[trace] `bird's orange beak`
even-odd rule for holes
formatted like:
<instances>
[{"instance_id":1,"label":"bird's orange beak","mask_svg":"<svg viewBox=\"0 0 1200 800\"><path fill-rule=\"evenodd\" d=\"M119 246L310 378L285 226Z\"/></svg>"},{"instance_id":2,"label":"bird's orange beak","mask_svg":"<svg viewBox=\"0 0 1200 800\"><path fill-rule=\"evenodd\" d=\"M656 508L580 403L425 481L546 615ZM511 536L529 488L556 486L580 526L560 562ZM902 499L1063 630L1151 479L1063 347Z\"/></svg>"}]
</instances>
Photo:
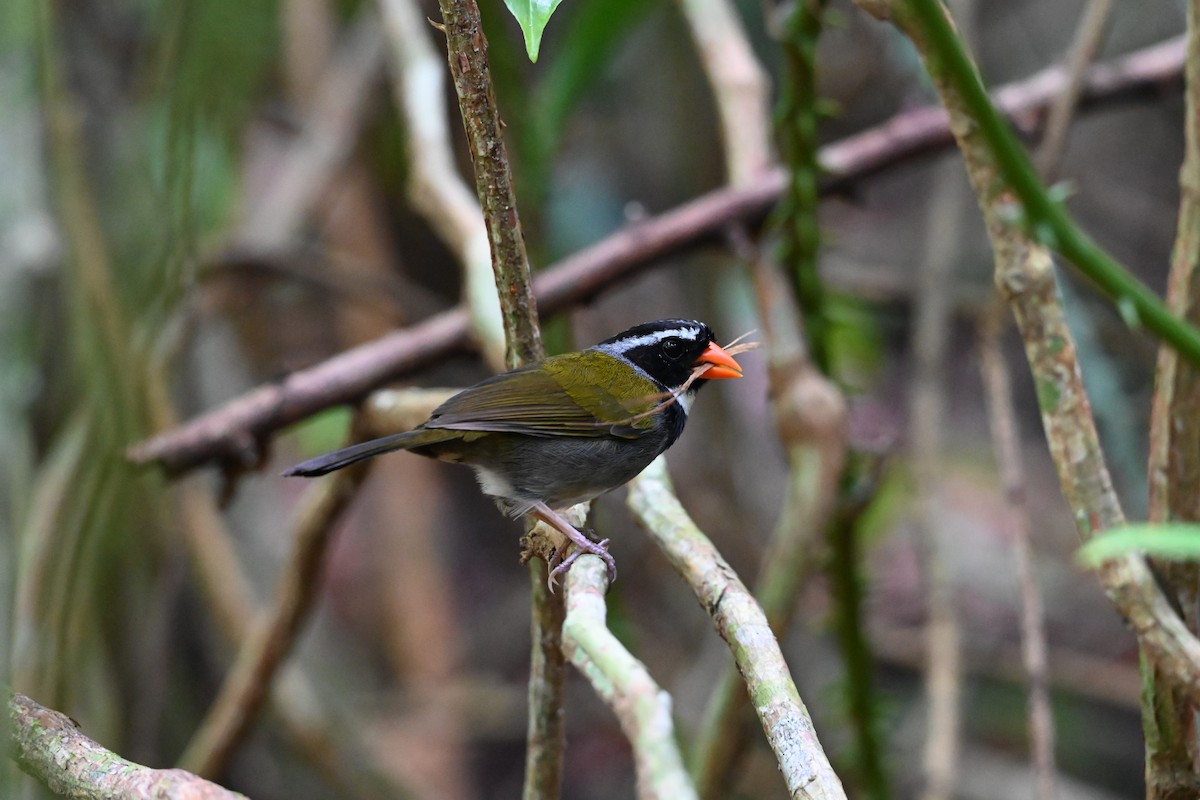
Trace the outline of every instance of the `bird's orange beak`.
<instances>
[{"instance_id":1,"label":"bird's orange beak","mask_svg":"<svg viewBox=\"0 0 1200 800\"><path fill-rule=\"evenodd\" d=\"M710 342L706 349L696 361L694 366L705 364L711 365L700 377L705 380L739 378L743 377L743 371L739 364L722 348L714 342Z\"/></svg>"}]
</instances>

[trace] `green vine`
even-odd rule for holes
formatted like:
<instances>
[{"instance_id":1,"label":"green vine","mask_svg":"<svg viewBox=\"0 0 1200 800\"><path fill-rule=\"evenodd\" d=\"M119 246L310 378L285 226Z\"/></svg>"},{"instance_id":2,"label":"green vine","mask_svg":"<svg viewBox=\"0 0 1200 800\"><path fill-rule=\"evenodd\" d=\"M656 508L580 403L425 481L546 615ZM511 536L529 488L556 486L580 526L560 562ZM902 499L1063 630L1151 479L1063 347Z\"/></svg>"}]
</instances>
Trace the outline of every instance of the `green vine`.
<instances>
[{"instance_id":1,"label":"green vine","mask_svg":"<svg viewBox=\"0 0 1200 800\"><path fill-rule=\"evenodd\" d=\"M790 180L779 205L775 220L780 236L780 260L789 268L794 290L802 313L812 361L827 376L831 368L828 310L824 288L819 273L820 232L818 219L820 173L818 159L820 110L816 84L816 54L826 0L800 0L788 17L781 45L784 61L780 98L776 112L776 124L782 160L788 169Z\"/></svg>"},{"instance_id":2,"label":"green vine","mask_svg":"<svg viewBox=\"0 0 1200 800\"><path fill-rule=\"evenodd\" d=\"M1200 364L1200 332L1171 313L1160 299L1078 227L1057 198L1043 186L1026 152L990 100L973 63L964 48L939 0L905 0L898 10L909 13L927 39L940 68L961 94L965 106L990 148L1005 185L996 186L994 193L1010 189L1023 204L1023 221L1032 237L1069 260L1115 302L1122 315L1132 327L1143 326L1195 364Z\"/></svg>"}]
</instances>

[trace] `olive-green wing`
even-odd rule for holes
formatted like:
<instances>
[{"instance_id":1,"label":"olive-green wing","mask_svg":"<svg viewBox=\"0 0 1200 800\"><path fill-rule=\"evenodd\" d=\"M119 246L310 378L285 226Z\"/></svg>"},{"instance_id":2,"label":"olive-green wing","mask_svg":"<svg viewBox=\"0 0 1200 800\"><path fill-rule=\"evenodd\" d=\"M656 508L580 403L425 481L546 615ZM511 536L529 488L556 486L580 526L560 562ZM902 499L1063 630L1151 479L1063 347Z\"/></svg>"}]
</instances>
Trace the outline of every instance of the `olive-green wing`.
<instances>
[{"instance_id":1,"label":"olive-green wing","mask_svg":"<svg viewBox=\"0 0 1200 800\"><path fill-rule=\"evenodd\" d=\"M535 436L607 437L638 438L653 426L653 422L645 413L661 400L661 389L623 362L596 351L584 351L565 357L553 357L537 366L520 369L492 377L461 392L436 409L424 427L516 433Z\"/></svg>"}]
</instances>

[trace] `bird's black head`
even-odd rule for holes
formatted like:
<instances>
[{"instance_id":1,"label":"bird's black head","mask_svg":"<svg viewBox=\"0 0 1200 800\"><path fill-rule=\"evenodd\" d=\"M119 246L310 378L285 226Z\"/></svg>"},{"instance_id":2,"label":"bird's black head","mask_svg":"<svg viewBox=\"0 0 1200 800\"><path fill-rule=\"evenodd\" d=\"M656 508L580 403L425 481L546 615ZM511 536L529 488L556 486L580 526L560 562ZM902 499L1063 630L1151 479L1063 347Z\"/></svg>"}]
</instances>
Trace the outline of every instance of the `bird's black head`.
<instances>
[{"instance_id":1,"label":"bird's black head","mask_svg":"<svg viewBox=\"0 0 1200 800\"><path fill-rule=\"evenodd\" d=\"M714 339L712 330L704 323L692 320L669 319L640 324L596 345L596 349L627 360L668 389L675 389L685 382L697 364L701 362ZM696 387L705 381L699 379L691 386Z\"/></svg>"}]
</instances>

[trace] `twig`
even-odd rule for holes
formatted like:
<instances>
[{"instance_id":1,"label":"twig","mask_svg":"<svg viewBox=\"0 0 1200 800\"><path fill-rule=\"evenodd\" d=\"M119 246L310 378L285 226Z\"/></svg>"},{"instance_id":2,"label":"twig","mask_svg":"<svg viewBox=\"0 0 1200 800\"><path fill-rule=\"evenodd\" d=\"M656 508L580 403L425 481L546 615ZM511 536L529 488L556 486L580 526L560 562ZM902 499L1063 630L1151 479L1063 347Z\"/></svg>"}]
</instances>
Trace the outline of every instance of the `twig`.
<instances>
[{"instance_id":1,"label":"twig","mask_svg":"<svg viewBox=\"0 0 1200 800\"><path fill-rule=\"evenodd\" d=\"M233 236L231 247L255 252L277 250L288 245L334 175L352 151L372 83L382 67L384 52L383 37L374 14L365 12L345 35L317 87L310 106L300 127L300 134L284 155L272 181L261 196L247 203L249 212Z\"/></svg>"},{"instance_id":2,"label":"twig","mask_svg":"<svg viewBox=\"0 0 1200 800\"><path fill-rule=\"evenodd\" d=\"M958 164L943 162L934 179L932 196L926 211L924 250L919 260L912 335L909 344L914 371L909 387L910 454L914 480L914 524L924 586L927 617L926 660L924 675L925 726L922 759L923 783L920 795L924 800L949 800L955 795L961 740L961 630L956 609L955 587L944 537L948 535L942 488L942 434L945 410L944 372L951 310L949 290L958 253L963 218L970 199L969 190L961 184ZM961 34L967 42L973 40L974 1L962 0L948 4L958 15Z\"/></svg>"},{"instance_id":3,"label":"twig","mask_svg":"<svg viewBox=\"0 0 1200 800\"><path fill-rule=\"evenodd\" d=\"M1200 429L1196 424L1196 410L1200 405L1200 372L1168 347L1159 350L1150 428L1149 490L1149 519L1155 522L1200 521ZM1168 307L1193 325L1200 321L1200 124L1196 116L1200 111L1200 3L1188 3L1188 42L1184 164L1180 172L1180 205L1167 294ZM1160 668L1145 676L1143 723L1147 741L1146 796L1158 800L1200 792L1200 779L1195 768L1200 752L1196 723L1196 704L1171 684L1176 677ZM1200 570L1195 563L1157 563L1164 587L1181 609L1184 622L1194 634L1200 627Z\"/></svg>"},{"instance_id":4,"label":"twig","mask_svg":"<svg viewBox=\"0 0 1200 800\"><path fill-rule=\"evenodd\" d=\"M1056 691L1113 706L1122 710L1136 712L1140 710L1139 699L1141 680L1137 666L1123 663L1113 658L1084 652L1066 647L1055 647L1048 656L1048 682ZM973 650L969 639L964 650L965 668L972 676L1017 685L1028 685L1029 678L1021 648L977 643ZM872 646L883 663L921 671L924 667L923 627L888 624L875 625L871 635Z\"/></svg>"},{"instance_id":5,"label":"twig","mask_svg":"<svg viewBox=\"0 0 1200 800\"><path fill-rule=\"evenodd\" d=\"M996 283L1016 317L1036 385L1045 433L1063 491L1081 537L1088 540L1097 532L1126 522L1105 464L1079 371L1073 340L1058 297L1050 253L1010 223L1010 195L997 192L999 172L982 127L973 121L974 104L967 105L948 72L960 68L960 57L948 61L932 56L935 52L924 37L924 28L907 17L897 20L916 45L952 118L953 128L984 215L996 259ZM1160 591L1143 557L1129 555L1106 562L1097 572L1109 597L1128 621L1147 654L1195 702L1200 701L1200 642L1191 634Z\"/></svg>"},{"instance_id":6,"label":"twig","mask_svg":"<svg viewBox=\"0 0 1200 800\"><path fill-rule=\"evenodd\" d=\"M768 101L769 85L765 71L756 58L736 9L729 0L678 0L714 97L719 119L728 183L735 186L748 186L772 165Z\"/></svg>"},{"instance_id":7,"label":"twig","mask_svg":"<svg viewBox=\"0 0 1200 800\"><path fill-rule=\"evenodd\" d=\"M696 794L683 765L672 722L670 698L657 684L641 662L634 657L606 627L606 609L604 597L608 584L605 565L598 557L584 555L573 565L566 578L567 611L563 631L563 648L568 657L590 682L597 693L615 713L632 747L639 800L694 800Z\"/></svg>"},{"instance_id":8,"label":"twig","mask_svg":"<svg viewBox=\"0 0 1200 800\"><path fill-rule=\"evenodd\" d=\"M495 286L488 235L480 205L456 169L445 104L444 77L445 66L430 39L431 29L415 0L379 0L382 16L390 39L396 103L405 120L407 140L408 200L455 253L464 271L464 295L474 333L490 366L497 371L503 370L505 345L503 324Z\"/></svg>"},{"instance_id":9,"label":"twig","mask_svg":"<svg viewBox=\"0 0 1200 800\"><path fill-rule=\"evenodd\" d=\"M527 723L525 775L522 800L555 800L560 796L565 744L565 722L564 717L566 662L562 644L562 629L566 612L562 596L550 594L546 561L540 558L530 560L531 614L531 662L527 701L529 712Z\"/></svg>"},{"instance_id":10,"label":"twig","mask_svg":"<svg viewBox=\"0 0 1200 800\"><path fill-rule=\"evenodd\" d=\"M448 59L458 97L475 171L476 193L483 209L504 325L507 365L510 369L541 360L544 356L538 325L536 305L530 282L530 271L502 129L502 125L488 66L488 49L475 0L439 0L448 46Z\"/></svg>"},{"instance_id":11,"label":"twig","mask_svg":"<svg viewBox=\"0 0 1200 800\"><path fill-rule=\"evenodd\" d=\"M293 374L280 383L262 386L171 431L130 447L129 458L139 464L157 463L173 475L212 461L246 467L261 460L259 443L280 429L331 406L356 402L380 385L469 348L468 315L458 307ZM627 227L546 269L533 284L541 313L552 314L591 297L667 257L720 240L731 220L760 221L782 192L787 177L777 169L747 188L717 190L661 215ZM887 167L952 142L946 114L942 108L928 107L906 112L879 126L823 148L821 160L831 190L874 174ZM1180 37L1090 69L1085 101L1125 99L1177 85L1183 63L1184 43ZM1065 72L1056 66L996 92L997 103L1006 113L1033 118L1065 84Z\"/></svg>"},{"instance_id":12,"label":"twig","mask_svg":"<svg viewBox=\"0 0 1200 800\"><path fill-rule=\"evenodd\" d=\"M180 759L181 766L202 775L219 774L252 725L266 697L277 670L290 651L316 599L324 557L338 520L366 476L370 465L366 464L343 470L309 489L300 508L292 550L278 580L273 607L242 641L235 662L210 710Z\"/></svg>"},{"instance_id":13,"label":"twig","mask_svg":"<svg viewBox=\"0 0 1200 800\"><path fill-rule=\"evenodd\" d=\"M982 371L993 443L1000 474L1006 512L1004 521L1012 538L1021 598L1021 639L1022 657L1028 683L1028 720L1037 800L1053 800L1057 795L1054 747L1055 731L1050 701L1047 647L1042 598L1034 570L1020 441L1008 370L1000 346L1007 316L1002 304L998 303L981 319L979 343Z\"/></svg>"},{"instance_id":14,"label":"twig","mask_svg":"<svg viewBox=\"0 0 1200 800\"><path fill-rule=\"evenodd\" d=\"M513 368L540 361L544 356L528 261L516 205L515 194L487 59L487 45L475 0L439 0L448 42L448 56L475 169L476 189L486 220L496 286L504 324L507 367ZM531 616L532 644L524 798L556 798L560 790L565 736L563 706L565 672L561 647L561 625L565 613L562 598L539 587L533 587ZM545 569L540 560L530 562L531 582L545 581ZM547 527L539 524L530 531L531 538L545 538Z\"/></svg>"},{"instance_id":15,"label":"twig","mask_svg":"<svg viewBox=\"0 0 1200 800\"><path fill-rule=\"evenodd\" d=\"M27 696L16 694L7 703L14 756L22 770L44 783L51 791L71 800L105 800L120 798L153 800L168 797L178 800L245 800L245 796L225 789L181 769L153 769L131 762L104 748L82 733L77 723L64 714L41 706Z\"/></svg>"},{"instance_id":16,"label":"twig","mask_svg":"<svg viewBox=\"0 0 1200 800\"><path fill-rule=\"evenodd\" d=\"M944 423L944 392L942 381L946 333L949 320L948 288L957 226L945 219L961 206L954 192L936 192L928 214L929 249L921 260L916 297L916 317L911 348L915 365L910 394L912 464L916 485L915 519L919 538L928 616L926 646L925 695L927 710L923 762L925 785L921 796L930 800L947 800L954 795L958 756L960 712L960 630L955 609L954 588L942 542L944 518L941 493L941 430Z\"/></svg>"},{"instance_id":17,"label":"twig","mask_svg":"<svg viewBox=\"0 0 1200 800\"><path fill-rule=\"evenodd\" d=\"M1068 79L1067 85L1050 108L1044 136L1038 153L1037 164L1038 171L1046 182L1054 182L1066 147L1066 142L1087 71L1095 59L1103 40L1112 6L1112 0L1089 0L1075 34L1067 61Z\"/></svg>"},{"instance_id":18,"label":"twig","mask_svg":"<svg viewBox=\"0 0 1200 800\"><path fill-rule=\"evenodd\" d=\"M661 456L630 484L629 507L692 590L703 608L711 615L717 631L728 644L749 691L754 707L778 762L791 798L845 798L845 793L818 740L811 719L797 691L779 647L760 606L702 532L694 524L673 493L664 460Z\"/></svg>"}]
</instances>

